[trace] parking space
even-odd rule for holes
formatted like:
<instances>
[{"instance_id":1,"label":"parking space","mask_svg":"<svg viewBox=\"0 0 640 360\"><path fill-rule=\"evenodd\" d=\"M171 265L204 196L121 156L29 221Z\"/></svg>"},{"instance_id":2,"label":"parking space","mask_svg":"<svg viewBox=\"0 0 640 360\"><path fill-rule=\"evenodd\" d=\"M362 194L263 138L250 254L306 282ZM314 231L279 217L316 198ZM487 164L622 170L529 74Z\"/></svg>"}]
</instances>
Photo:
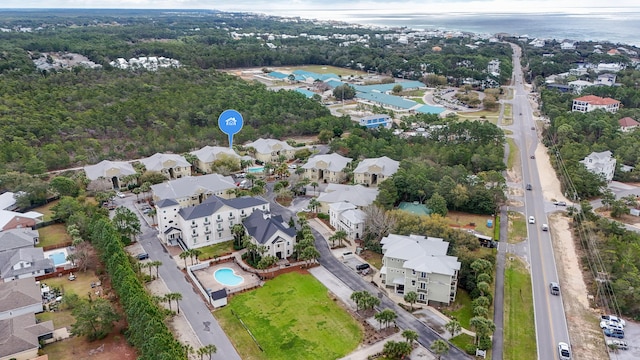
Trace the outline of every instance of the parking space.
<instances>
[{"instance_id":1,"label":"parking space","mask_svg":"<svg viewBox=\"0 0 640 360\"><path fill-rule=\"evenodd\" d=\"M640 324L627 320L627 322L624 331L625 335L623 340L628 344L628 350L609 351L610 359L615 360L631 360L640 359L640 341L638 341L640 338ZM606 346L606 340L614 340L615 338L608 337L604 337L603 343L604 342L603 346Z\"/></svg>"}]
</instances>

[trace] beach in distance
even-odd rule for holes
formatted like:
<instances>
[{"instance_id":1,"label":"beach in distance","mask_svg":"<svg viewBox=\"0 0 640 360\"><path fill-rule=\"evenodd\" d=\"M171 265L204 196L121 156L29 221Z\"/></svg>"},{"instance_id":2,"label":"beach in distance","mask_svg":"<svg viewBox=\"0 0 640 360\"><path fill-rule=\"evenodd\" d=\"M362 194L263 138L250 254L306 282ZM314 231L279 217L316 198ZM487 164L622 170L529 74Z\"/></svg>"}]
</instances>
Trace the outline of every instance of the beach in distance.
<instances>
[{"instance_id":1,"label":"beach in distance","mask_svg":"<svg viewBox=\"0 0 640 360\"><path fill-rule=\"evenodd\" d=\"M348 10L300 11L278 14L284 16L299 16L303 18L331 19L360 24L394 27L406 27L419 30L439 29L470 32L484 34L506 33L516 35L527 35L532 38L584 41L608 41L613 43L626 44L640 46L640 37L638 33L640 26L640 10L636 9L628 10L621 10L616 13L609 12L584 14L558 13L552 14L528 13L425 13L417 12L402 14L383 14L379 12L353 11Z\"/></svg>"}]
</instances>

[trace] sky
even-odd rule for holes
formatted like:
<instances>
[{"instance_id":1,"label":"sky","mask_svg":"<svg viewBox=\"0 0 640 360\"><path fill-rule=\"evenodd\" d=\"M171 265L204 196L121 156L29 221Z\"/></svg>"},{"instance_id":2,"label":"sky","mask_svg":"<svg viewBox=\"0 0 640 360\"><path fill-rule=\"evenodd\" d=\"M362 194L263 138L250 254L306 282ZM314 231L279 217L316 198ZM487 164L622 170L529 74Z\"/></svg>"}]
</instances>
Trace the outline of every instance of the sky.
<instances>
[{"instance_id":1,"label":"sky","mask_svg":"<svg viewBox=\"0 0 640 360\"><path fill-rule=\"evenodd\" d=\"M597 13L623 13L630 10L640 11L640 3L636 0L615 0L615 6L601 0L421 0L346 0L255 0L251 1L237 0L233 1L229 0L216 1L208 0L47 0L0 0L0 8L113 8L146 9L213 9L227 11L257 12L275 15L292 16L301 13L307 14L317 12L319 19L329 15L331 10L339 10L344 13L371 14L404 14L416 12L425 13L447 13L452 12L475 13L481 12L498 13L576 13L580 14Z\"/></svg>"}]
</instances>

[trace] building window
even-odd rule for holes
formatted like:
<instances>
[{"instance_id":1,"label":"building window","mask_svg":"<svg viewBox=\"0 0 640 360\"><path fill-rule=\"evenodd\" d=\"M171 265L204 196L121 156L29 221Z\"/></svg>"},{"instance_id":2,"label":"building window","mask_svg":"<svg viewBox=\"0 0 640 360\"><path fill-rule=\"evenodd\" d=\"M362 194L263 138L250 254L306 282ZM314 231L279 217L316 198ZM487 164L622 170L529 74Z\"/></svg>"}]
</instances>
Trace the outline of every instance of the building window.
<instances>
[{"instance_id":1,"label":"building window","mask_svg":"<svg viewBox=\"0 0 640 360\"><path fill-rule=\"evenodd\" d=\"M420 282L419 285L420 289L426 289L426 283L424 282Z\"/></svg>"},{"instance_id":2,"label":"building window","mask_svg":"<svg viewBox=\"0 0 640 360\"><path fill-rule=\"evenodd\" d=\"M209 241L210 240L210 236L208 234L206 237L206 241Z\"/></svg>"},{"instance_id":3,"label":"building window","mask_svg":"<svg viewBox=\"0 0 640 360\"><path fill-rule=\"evenodd\" d=\"M218 237L221 238L222 236L222 232L218 232Z\"/></svg>"},{"instance_id":4,"label":"building window","mask_svg":"<svg viewBox=\"0 0 640 360\"><path fill-rule=\"evenodd\" d=\"M411 284L412 282L412 286L415 286L416 285L416 281L414 280L412 280Z\"/></svg>"}]
</instances>

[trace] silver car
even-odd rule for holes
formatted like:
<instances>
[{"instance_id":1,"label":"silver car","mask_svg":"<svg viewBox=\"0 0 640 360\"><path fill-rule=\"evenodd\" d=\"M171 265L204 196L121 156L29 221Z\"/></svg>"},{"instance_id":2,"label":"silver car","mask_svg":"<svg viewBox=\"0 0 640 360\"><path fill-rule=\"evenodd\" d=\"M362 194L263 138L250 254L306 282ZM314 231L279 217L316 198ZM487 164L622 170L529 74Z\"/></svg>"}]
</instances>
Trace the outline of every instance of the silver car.
<instances>
[{"instance_id":1,"label":"silver car","mask_svg":"<svg viewBox=\"0 0 640 360\"><path fill-rule=\"evenodd\" d=\"M571 354L570 349L568 344L563 342L559 342L558 344L558 348L559 358L562 360L570 360L571 358Z\"/></svg>"}]
</instances>

